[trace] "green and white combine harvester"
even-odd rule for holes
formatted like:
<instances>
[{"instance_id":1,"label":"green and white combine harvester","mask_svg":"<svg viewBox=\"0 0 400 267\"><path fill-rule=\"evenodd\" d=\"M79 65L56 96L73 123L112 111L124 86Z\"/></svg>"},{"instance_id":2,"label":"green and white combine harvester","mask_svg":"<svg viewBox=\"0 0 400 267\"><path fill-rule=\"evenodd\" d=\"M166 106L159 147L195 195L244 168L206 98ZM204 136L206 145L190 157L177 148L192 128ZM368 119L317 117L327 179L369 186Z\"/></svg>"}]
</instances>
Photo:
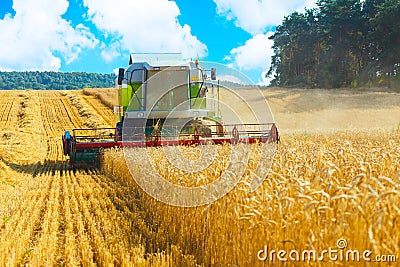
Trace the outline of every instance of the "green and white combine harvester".
<instances>
[{"instance_id":1,"label":"green and white combine harvester","mask_svg":"<svg viewBox=\"0 0 400 267\"><path fill-rule=\"evenodd\" d=\"M279 136L275 123L225 125L221 117L220 106L220 83L217 79L215 67L207 70L199 65L198 61L184 61L180 54L163 53L153 54L131 54L128 68L120 68L116 79L117 105L113 108L117 118L116 128L78 129L65 132L62 137L64 154L69 156L69 162L72 167L79 163L96 162L102 149L117 147L137 147L179 145L193 145L233 143L279 142Z\"/></svg>"}]
</instances>

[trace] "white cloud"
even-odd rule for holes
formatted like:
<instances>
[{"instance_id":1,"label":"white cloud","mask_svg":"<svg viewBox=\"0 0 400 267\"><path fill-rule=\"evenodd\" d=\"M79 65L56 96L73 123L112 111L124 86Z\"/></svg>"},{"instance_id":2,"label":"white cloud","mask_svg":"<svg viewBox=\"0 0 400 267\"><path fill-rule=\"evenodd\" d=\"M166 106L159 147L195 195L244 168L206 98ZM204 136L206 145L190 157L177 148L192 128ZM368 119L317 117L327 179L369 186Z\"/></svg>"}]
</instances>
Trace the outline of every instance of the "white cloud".
<instances>
[{"instance_id":1,"label":"white cloud","mask_svg":"<svg viewBox=\"0 0 400 267\"><path fill-rule=\"evenodd\" d=\"M273 32L269 32L265 34L266 29L281 24L284 17L295 11L304 12L304 8L312 8L316 7L315 0L295 0L291 1L287 0L282 1L262 0L250 0L246 1L228 0L213 0L217 6L217 14L224 16L229 20L234 21L236 26L241 28L251 34L253 37L246 41L244 45L235 48L230 51L230 55L226 55L224 59L232 67L237 67L241 70L253 73L257 73L258 79L257 83L261 85L267 85L272 78L265 78L265 74L269 71L271 59L273 52L272 48L273 42L267 38L273 34Z\"/></svg>"},{"instance_id":2,"label":"white cloud","mask_svg":"<svg viewBox=\"0 0 400 267\"><path fill-rule=\"evenodd\" d=\"M265 34L258 34L254 36L250 39L246 41L244 45L233 49L230 51L230 55L226 56L225 59L229 60L232 67L237 67L243 71L258 71L261 77L258 81L258 84L266 84L270 82L264 77L270 66L271 58L273 54L272 46L274 41L268 39L274 32L269 32Z\"/></svg>"},{"instance_id":3,"label":"white cloud","mask_svg":"<svg viewBox=\"0 0 400 267\"><path fill-rule=\"evenodd\" d=\"M266 0L248 0L244 1L232 0L213 0L217 6L217 13L225 17L229 20L233 20L237 26L254 35L260 33L264 33L265 29L268 27L280 24L285 16L296 10L303 11L305 7L313 7L316 0L286 0L282 1Z\"/></svg>"},{"instance_id":4,"label":"white cloud","mask_svg":"<svg viewBox=\"0 0 400 267\"><path fill-rule=\"evenodd\" d=\"M61 67L61 62L63 58L67 64L77 59L82 50L86 48L94 48L98 42L89 29L80 24L74 28L65 20L61 16L67 11L68 5L68 0L13 0L13 7L16 16L6 15L4 19L0 21L0 69L5 70L59 70Z\"/></svg>"},{"instance_id":5,"label":"white cloud","mask_svg":"<svg viewBox=\"0 0 400 267\"><path fill-rule=\"evenodd\" d=\"M106 47L103 43L102 48L102 50L101 55L105 61L105 62L109 63L110 62L115 58L119 56L120 54L117 43L114 43L109 46L111 47Z\"/></svg>"},{"instance_id":6,"label":"white cloud","mask_svg":"<svg viewBox=\"0 0 400 267\"><path fill-rule=\"evenodd\" d=\"M160 0L122 0L118 1L110 0L84 0L84 4L88 9L88 16L99 29L109 36L117 38L114 44L114 52L117 44L121 50L127 50L130 52L181 52L185 58L200 56L204 56L208 53L206 45L199 41L196 36L192 36L190 25L180 25L177 18L180 14L180 10L174 1ZM111 55L115 57L119 54L115 53ZM110 55L109 53L104 55Z\"/></svg>"},{"instance_id":7,"label":"white cloud","mask_svg":"<svg viewBox=\"0 0 400 267\"><path fill-rule=\"evenodd\" d=\"M268 39L274 32L269 32L265 34L258 34L246 41L244 45L233 49L230 51L230 55L225 58L229 58L234 61L234 64L242 70L251 70L258 69L261 67L265 67L270 61L273 51L272 49L273 41Z\"/></svg>"},{"instance_id":8,"label":"white cloud","mask_svg":"<svg viewBox=\"0 0 400 267\"><path fill-rule=\"evenodd\" d=\"M270 83L273 79L273 77L268 77L267 79L266 75L269 70L270 69L264 69L266 70L262 71L261 76L258 80L257 83L259 85L264 85L266 86L270 84Z\"/></svg>"}]
</instances>

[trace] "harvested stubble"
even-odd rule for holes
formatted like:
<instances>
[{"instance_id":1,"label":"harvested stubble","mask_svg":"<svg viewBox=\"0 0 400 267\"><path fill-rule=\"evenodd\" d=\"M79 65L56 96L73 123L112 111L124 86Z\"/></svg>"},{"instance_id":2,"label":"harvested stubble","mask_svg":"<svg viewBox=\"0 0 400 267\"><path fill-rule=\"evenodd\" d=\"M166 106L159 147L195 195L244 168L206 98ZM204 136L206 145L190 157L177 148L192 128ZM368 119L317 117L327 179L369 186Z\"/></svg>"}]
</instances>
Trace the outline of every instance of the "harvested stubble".
<instances>
[{"instance_id":1,"label":"harvested stubble","mask_svg":"<svg viewBox=\"0 0 400 267\"><path fill-rule=\"evenodd\" d=\"M80 98L81 92L39 91L7 91L0 94L0 266L196 266L193 256L183 254L180 248L171 245L165 252L166 243L162 233L158 233L143 218L144 214L137 206L130 188L114 182L94 169L68 170L59 136L65 131L77 127L83 127L87 118L99 118L103 116L90 109L83 112L87 107L86 103ZM148 241L159 239L159 243ZM154 243L158 247L150 247Z\"/></svg>"},{"instance_id":2,"label":"harvested stubble","mask_svg":"<svg viewBox=\"0 0 400 267\"><path fill-rule=\"evenodd\" d=\"M113 88L86 88L82 90L82 91L84 95L90 95L95 97L99 99L103 104L111 109L113 109L116 104L115 100L116 98L116 90Z\"/></svg>"},{"instance_id":3,"label":"harvested stubble","mask_svg":"<svg viewBox=\"0 0 400 267\"><path fill-rule=\"evenodd\" d=\"M157 201L146 194L134 182L126 165L122 151L118 150L105 151L102 160L102 169L111 179L130 186L150 221L158 227L158 231L165 233L165 239L183 249L185 254L194 255L197 261L206 266L252 266L268 264L274 265L278 262L260 262L256 254L267 245L270 250L306 250L315 249L317 253L329 248L337 249L336 242L342 238L347 240L349 249L363 251L367 249L373 251L372 259L376 254L396 255L399 260L400 238L400 225L398 221L400 214L400 134L395 132L387 133L343 132L326 135L308 135L284 137L277 151L271 173L257 191L249 193L249 180L255 164L249 163L242 180L234 190L213 204L195 208L183 208L171 206ZM141 165L151 153L141 153L137 154L137 171L134 176L142 175ZM155 170L172 170L165 160L154 160ZM169 173L168 179L179 181L180 171L174 179L173 173ZM326 256L324 265L335 265L339 262L329 261ZM318 261L310 261L302 264L311 265L319 265ZM285 265L293 264L297 266L302 263L288 261ZM365 262L360 261L352 264L363 266Z\"/></svg>"},{"instance_id":4,"label":"harvested stubble","mask_svg":"<svg viewBox=\"0 0 400 267\"><path fill-rule=\"evenodd\" d=\"M83 100L81 95L79 94L75 94L67 92L62 92L63 97L64 96L68 96L70 100L72 106L73 106L78 110L79 114L79 116L84 118L84 121L82 126L88 128L102 128L111 127L107 123L102 117L101 115L94 113L90 106Z\"/></svg>"}]
</instances>

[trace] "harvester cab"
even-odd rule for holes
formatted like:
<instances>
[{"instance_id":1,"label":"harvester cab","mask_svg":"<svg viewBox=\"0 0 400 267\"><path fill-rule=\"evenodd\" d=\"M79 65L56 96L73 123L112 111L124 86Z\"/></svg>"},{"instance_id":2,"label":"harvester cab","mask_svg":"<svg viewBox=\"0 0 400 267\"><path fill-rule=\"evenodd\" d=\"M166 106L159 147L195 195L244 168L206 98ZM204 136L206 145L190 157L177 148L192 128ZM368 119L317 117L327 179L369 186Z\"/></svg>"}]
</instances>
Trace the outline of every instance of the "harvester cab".
<instances>
[{"instance_id":1,"label":"harvester cab","mask_svg":"<svg viewBox=\"0 0 400 267\"><path fill-rule=\"evenodd\" d=\"M216 101L210 101L209 97L215 98L217 91L212 82L216 80L216 71L213 67L208 76L207 70L200 68L198 60L187 62L182 59L181 54L131 54L129 67L125 69L119 69L116 84L118 99L118 104L113 110L118 116L117 137L121 138L124 119L129 119L131 128L144 128L146 136L151 137L155 135L155 131L162 133L172 132L176 133L176 126L185 124L181 132L193 132L196 125L200 131L207 128L201 126L200 118L207 118L218 123L221 119ZM212 92L208 93L208 86L212 86Z\"/></svg>"},{"instance_id":2,"label":"harvester cab","mask_svg":"<svg viewBox=\"0 0 400 267\"><path fill-rule=\"evenodd\" d=\"M71 134L68 130L62 137L64 149L64 154L69 156L69 161L72 166L82 162L90 162L97 161L101 149L116 147L137 147L175 145L188 145L234 143L278 142L279 136L275 123L257 124L246 124L224 125L222 120L220 106L220 83L217 79L216 68L206 69L200 66L199 61L184 61L180 53L155 53L136 54L130 54L129 64L127 68L119 68L116 80L117 104L114 108L117 123L115 128L85 129L74 129Z\"/></svg>"}]
</instances>

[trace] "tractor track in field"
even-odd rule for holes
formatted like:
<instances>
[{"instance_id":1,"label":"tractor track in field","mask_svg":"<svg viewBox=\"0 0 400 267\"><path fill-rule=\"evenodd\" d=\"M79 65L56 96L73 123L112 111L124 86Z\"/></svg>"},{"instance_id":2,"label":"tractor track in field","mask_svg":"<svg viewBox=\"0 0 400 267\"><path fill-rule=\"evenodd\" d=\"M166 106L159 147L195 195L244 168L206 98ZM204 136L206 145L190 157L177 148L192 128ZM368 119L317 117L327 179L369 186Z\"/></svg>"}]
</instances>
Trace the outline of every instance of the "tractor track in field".
<instances>
[{"instance_id":1,"label":"tractor track in field","mask_svg":"<svg viewBox=\"0 0 400 267\"><path fill-rule=\"evenodd\" d=\"M6 128L13 125L15 126L15 122L17 121L17 117L13 116L18 112L18 106L19 102L17 101L19 97L11 97L13 96L8 97L6 96L2 101L6 103L2 105L4 107L1 114L1 120L2 128Z\"/></svg>"},{"instance_id":2,"label":"tractor track in field","mask_svg":"<svg viewBox=\"0 0 400 267\"><path fill-rule=\"evenodd\" d=\"M45 97L41 97L40 99L43 122L47 135L59 135L65 131L73 128L81 126L81 121L77 119L76 112L74 117L69 114L74 113L73 109L69 103L68 104L69 99L58 92L51 92L52 94Z\"/></svg>"},{"instance_id":3,"label":"tractor track in field","mask_svg":"<svg viewBox=\"0 0 400 267\"><path fill-rule=\"evenodd\" d=\"M3 124L9 120L7 119L9 111L14 101L9 101L10 95L8 92L5 92L2 97L2 100L0 104L0 121L3 128Z\"/></svg>"},{"instance_id":4,"label":"tractor track in field","mask_svg":"<svg viewBox=\"0 0 400 267\"><path fill-rule=\"evenodd\" d=\"M72 124L74 128L78 128L83 126L84 122L84 118L80 115L78 109L77 111L76 107L72 106L71 101L67 94L60 93L59 98L60 96L61 102L62 100L63 109L62 113L68 116L69 120Z\"/></svg>"},{"instance_id":5,"label":"tractor track in field","mask_svg":"<svg viewBox=\"0 0 400 267\"><path fill-rule=\"evenodd\" d=\"M96 97L92 96L88 96L84 95L83 98L89 106L99 114L101 115L104 120L110 127L114 127L115 123L114 114L112 110L100 102Z\"/></svg>"}]
</instances>

